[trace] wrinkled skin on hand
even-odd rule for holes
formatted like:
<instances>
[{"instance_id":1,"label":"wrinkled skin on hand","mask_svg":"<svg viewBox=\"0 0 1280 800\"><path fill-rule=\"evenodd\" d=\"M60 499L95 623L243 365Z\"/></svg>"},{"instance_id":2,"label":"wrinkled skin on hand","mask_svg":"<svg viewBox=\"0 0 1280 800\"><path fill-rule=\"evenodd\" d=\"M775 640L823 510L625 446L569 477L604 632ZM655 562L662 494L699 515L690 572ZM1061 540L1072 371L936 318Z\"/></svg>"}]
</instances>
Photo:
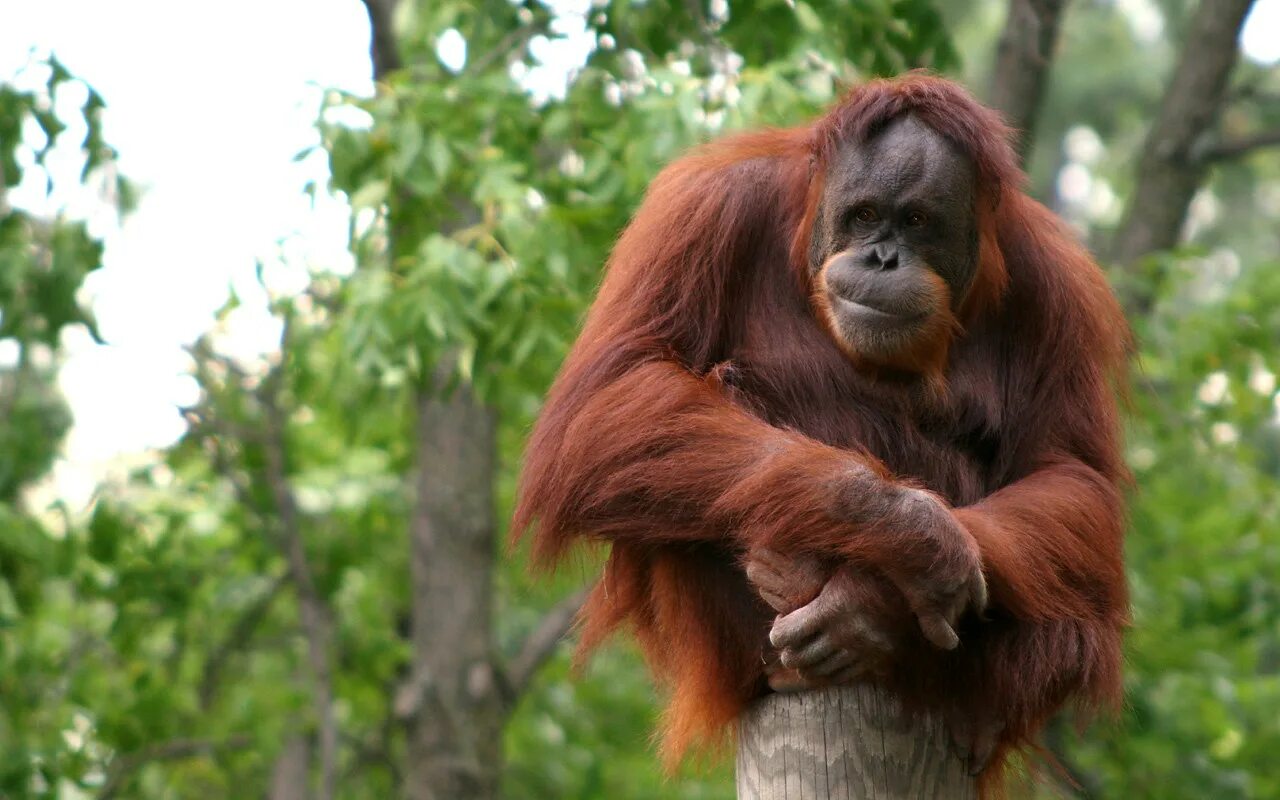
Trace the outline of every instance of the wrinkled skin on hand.
<instances>
[{"instance_id":1,"label":"wrinkled skin on hand","mask_svg":"<svg viewBox=\"0 0 1280 800\"><path fill-rule=\"evenodd\" d=\"M952 650L960 643L955 628L960 617L971 608L980 614L987 604L987 590L978 543L940 496L919 488L891 485L873 470L852 470L846 475L845 500L837 515L861 530L848 549L856 562L870 564L891 581L911 608L926 639L939 649Z\"/></svg>"},{"instance_id":2,"label":"wrinkled skin on hand","mask_svg":"<svg viewBox=\"0 0 1280 800\"><path fill-rule=\"evenodd\" d=\"M808 558L792 560L772 552L763 558L749 562L749 579L763 589L762 595L779 613L769 634L774 660L765 657L770 686L775 691L797 691L822 686L846 684L885 669L894 648L896 627L910 624L910 613L899 600L896 611L885 598L895 598L894 587L873 572L845 566L836 569Z\"/></svg>"},{"instance_id":3,"label":"wrinkled skin on hand","mask_svg":"<svg viewBox=\"0 0 1280 800\"><path fill-rule=\"evenodd\" d=\"M971 608L978 614L985 610L989 597L977 543L942 500L932 493L917 489L903 491L901 528L913 532L904 538L904 558L879 566L901 592L916 615L922 634L934 645L945 650L953 649L960 643L955 628L960 617Z\"/></svg>"},{"instance_id":4,"label":"wrinkled skin on hand","mask_svg":"<svg viewBox=\"0 0 1280 800\"><path fill-rule=\"evenodd\" d=\"M761 598L780 614L787 614L807 604L817 597L834 571L834 567L809 555L789 556L768 548L758 548L751 552L744 565L747 577Z\"/></svg>"},{"instance_id":5,"label":"wrinkled skin on hand","mask_svg":"<svg viewBox=\"0 0 1280 800\"><path fill-rule=\"evenodd\" d=\"M748 579L759 594L778 614L770 631L765 666L769 687L776 692L793 692L853 683L885 673L891 666L894 653L901 649L903 632L913 630L913 613L895 583L875 570L836 565L805 555L792 557L764 548L752 552L744 564ZM992 755L1003 724L995 720L973 720L957 718L946 720L959 754L968 760L973 775L980 772ZM937 645L922 624L924 637Z\"/></svg>"}]
</instances>

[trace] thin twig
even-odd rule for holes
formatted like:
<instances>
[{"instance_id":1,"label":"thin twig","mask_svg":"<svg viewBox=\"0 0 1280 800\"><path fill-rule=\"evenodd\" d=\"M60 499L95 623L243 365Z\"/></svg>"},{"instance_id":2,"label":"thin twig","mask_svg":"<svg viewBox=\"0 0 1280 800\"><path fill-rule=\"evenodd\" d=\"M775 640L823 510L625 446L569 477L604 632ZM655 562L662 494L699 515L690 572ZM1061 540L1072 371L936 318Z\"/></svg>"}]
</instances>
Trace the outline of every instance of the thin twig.
<instances>
[{"instance_id":1,"label":"thin twig","mask_svg":"<svg viewBox=\"0 0 1280 800\"><path fill-rule=\"evenodd\" d=\"M1234 159L1250 154L1257 150L1271 147L1280 146L1280 129L1274 129L1248 136L1216 143L1205 150L1200 157L1203 162L1210 163Z\"/></svg>"},{"instance_id":2,"label":"thin twig","mask_svg":"<svg viewBox=\"0 0 1280 800\"><path fill-rule=\"evenodd\" d=\"M330 660L330 625L328 609L316 586L305 549L296 502L288 479L286 426L279 400L279 389L283 376L283 367L276 367L264 379L257 394L263 409L265 430L264 445L266 464L265 477L275 504L282 535L281 542L289 569L289 575L297 590L302 629L308 645L308 660L312 675L313 701L320 725L319 738L321 777L318 797L322 800L332 800L336 787L336 765L338 734L332 699L332 680ZM282 347L288 347L288 325L287 321Z\"/></svg>"},{"instance_id":3,"label":"thin twig","mask_svg":"<svg viewBox=\"0 0 1280 800\"><path fill-rule=\"evenodd\" d=\"M147 746L137 751L116 756L109 766L106 780L98 796L100 800L110 800L126 787L135 772L144 765L151 762L179 760L202 755L210 755L220 751L246 749L254 743L253 737L247 734L239 734L220 740L178 739Z\"/></svg>"},{"instance_id":4,"label":"thin twig","mask_svg":"<svg viewBox=\"0 0 1280 800\"><path fill-rule=\"evenodd\" d=\"M221 681L224 667L233 655L247 646L257 628L265 618L288 580L287 574L275 579L262 595L243 611L221 643L213 649L204 666L198 692L201 709L207 710L211 704Z\"/></svg>"},{"instance_id":5,"label":"thin twig","mask_svg":"<svg viewBox=\"0 0 1280 800\"><path fill-rule=\"evenodd\" d=\"M500 61L504 62L514 53L523 48L537 35L546 33L547 29L545 25L528 24L516 29L508 33L492 48L487 51L463 70L468 73L473 75L482 73L492 65Z\"/></svg>"}]
</instances>

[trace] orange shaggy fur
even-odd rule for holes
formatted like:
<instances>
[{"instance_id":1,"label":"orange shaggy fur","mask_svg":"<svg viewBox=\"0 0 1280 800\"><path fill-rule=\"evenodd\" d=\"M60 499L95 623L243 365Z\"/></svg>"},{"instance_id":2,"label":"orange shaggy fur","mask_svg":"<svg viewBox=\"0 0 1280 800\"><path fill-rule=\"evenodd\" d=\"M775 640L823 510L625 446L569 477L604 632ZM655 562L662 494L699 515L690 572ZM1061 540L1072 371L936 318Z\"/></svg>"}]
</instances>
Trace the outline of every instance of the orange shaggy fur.
<instances>
[{"instance_id":1,"label":"orange shaggy fur","mask_svg":"<svg viewBox=\"0 0 1280 800\"><path fill-rule=\"evenodd\" d=\"M582 646L588 650L624 624L635 632L656 675L671 691L664 722L664 754L676 760L691 743L716 741L749 701L767 691L761 663L772 612L749 588L739 561L751 547L764 546L864 565L910 568L922 557L915 532L852 522L841 511L852 496L873 509L877 490L897 482L925 487L945 500L979 545L992 600L985 619L965 619L956 651L939 652L913 631L887 686L914 708L962 715L996 708L1005 726L983 786L995 791L1009 752L1029 745L1052 713L1073 698L1087 709L1115 703L1121 694L1121 635L1128 609L1122 550L1124 468L1114 392L1128 352L1129 333L1113 295L1089 254L1050 212L1025 195L1005 124L960 87L941 78L914 75L858 86L824 116L801 128L745 134L712 143L674 162L658 176L612 254L602 288L530 439L513 528L532 531L537 562L554 564L576 540L609 542L608 565L581 616ZM980 269L976 280L930 351L909 360L910 375L874 373L832 341L804 258L825 171L838 145L870 137L890 120L910 113L956 145L977 167ZM946 391L927 391L930 373L945 380Z\"/></svg>"}]
</instances>

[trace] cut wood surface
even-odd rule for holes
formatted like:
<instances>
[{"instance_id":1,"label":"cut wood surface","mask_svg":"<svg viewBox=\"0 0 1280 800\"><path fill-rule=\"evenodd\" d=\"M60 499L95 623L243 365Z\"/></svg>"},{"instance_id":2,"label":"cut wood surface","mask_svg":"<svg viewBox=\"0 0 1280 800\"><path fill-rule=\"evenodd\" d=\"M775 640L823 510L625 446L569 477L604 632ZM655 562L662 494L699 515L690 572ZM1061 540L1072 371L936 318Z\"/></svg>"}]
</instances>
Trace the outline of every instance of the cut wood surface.
<instances>
[{"instance_id":1,"label":"cut wood surface","mask_svg":"<svg viewBox=\"0 0 1280 800\"><path fill-rule=\"evenodd\" d=\"M969 776L966 763L953 748L949 733L938 719L913 719L901 712L899 704L884 691L872 686L851 686L808 692L769 695L754 704L740 719L737 761L737 800L967 800L978 797L974 780Z\"/></svg>"}]
</instances>

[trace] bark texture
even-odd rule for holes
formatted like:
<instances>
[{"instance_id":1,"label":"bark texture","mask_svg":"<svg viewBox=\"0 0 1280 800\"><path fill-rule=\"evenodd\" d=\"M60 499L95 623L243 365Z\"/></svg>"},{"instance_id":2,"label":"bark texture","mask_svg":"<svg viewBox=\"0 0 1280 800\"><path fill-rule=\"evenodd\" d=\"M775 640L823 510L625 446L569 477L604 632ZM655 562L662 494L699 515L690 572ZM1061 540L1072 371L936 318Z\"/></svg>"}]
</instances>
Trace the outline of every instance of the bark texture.
<instances>
[{"instance_id":1,"label":"bark texture","mask_svg":"<svg viewBox=\"0 0 1280 800\"><path fill-rule=\"evenodd\" d=\"M768 695L753 706L740 720L737 762L737 800L967 800L977 797L976 782L968 773L965 761L956 753L946 727L936 719L913 720L903 713L898 703L883 690L866 684L808 692Z\"/></svg>"},{"instance_id":2,"label":"bark texture","mask_svg":"<svg viewBox=\"0 0 1280 800\"><path fill-rule=\"evenodd\" d=\"M418 459L417 500L411 532L412 635L414 675L398 710L408 723L407 796L412 800L435 800L496 797L501 767L501 732L504 721L504 700L492 649L492 587L496 541L493 487L495 463L495 417L464 384L446 395L425 391L418 401Z\"/></svg>"},{"instance_id":3,"label":"bark texture","mask_svg":"<svg viewBox=\"0 0 1280 800\"><path fill-rule=\"evenodd\" d=\"M1020 160L1025 164L1033 145L1035 124L1038 119L1059 34L1061 17L1070 0L1010 0L1006 25L999 40L990 93L990 104L1003 112L1009 122L1019 133L1017 147Z\"/></svg>"},{"instance_id":4,"label":"bark texture","mask_svg":"<svg viewBox=\"0 0 1280 800\"><path fill-rule=\"evenodd\" d=\"M1188 208L1208 169L1208 159L1203 157L1227 96L1228 81L1238 58L1240 30L1254 0L1202 0L1188 28L1179 58L1143 148L1134 191L1109 255L1118 263L1129 264L1150 253L1176 246ZM1135 299L1139 307L1144 305L1142 298Z\"/></svg>"},{"instance_id":5,"label":"bark texture","mask_svg":"<svg viewBox=\"0 0 1280 800\"><path fill-rule=\"evenodd\" d=\"M375 80L382 80L388 73L401 68L402 64L396 41L393 20L398 0L363 0L370 22L370 54Z\"/></svg>"},{"instance_id":6,"label":"bark texture","mask_svg":"<svg viewBox=\"0 0 1280 800\"><path fill-rule=\"evenodd\" d=\"M397 688L393 710L405 729L408 755L403 785L408 800L491 800L497 797L502 769L502 732L509 713L569 628L585 595L571 596L552 609L521 646L510 667L504 668L495 650L493 632L493 576L497 555L494 485L496 473L496 415L477 399L465 381L446 391L444 378L422 389L417 399L416 505L411 522L411 603L410 620L413 663L406 680ZM403 65L392 24L398 0L364 0L371 27L370 51L375 81ZM479 220L479 211L459 201L459 216ZM399 231L393 224L387 252L395 252ZM438 365L437 376L450 374L448 357ZM468 69L477 70L486 62L482 57ZM506 55L507 45L496 50Z\"/></svg>"},{"instance_id":7,"label":"bark texture","mask_svg":"<svg viewBox=\"0 0 1280 800\"><path fill-rule=\"evenodd\" d=\"M274 763L268 796L269 800L306 800L309 796L308 788L310 768L310 744L307 736L297 735L288 740L283 750Z\"/></svg>"}]
</instances>

